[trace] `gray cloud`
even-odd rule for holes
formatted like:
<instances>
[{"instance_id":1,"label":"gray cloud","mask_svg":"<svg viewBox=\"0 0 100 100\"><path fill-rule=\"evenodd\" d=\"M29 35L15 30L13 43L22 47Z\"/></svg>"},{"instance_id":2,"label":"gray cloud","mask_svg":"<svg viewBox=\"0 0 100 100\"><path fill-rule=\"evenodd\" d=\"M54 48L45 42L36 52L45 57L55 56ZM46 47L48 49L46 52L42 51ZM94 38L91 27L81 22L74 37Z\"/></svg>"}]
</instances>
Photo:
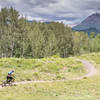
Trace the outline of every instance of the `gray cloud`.
<instances>
[{"instance_id":1,"label":"gray cloud","mask_svg":"<svg viewBox=\"0 0 100 100\"><path fill-rule=\"evenodd\" d=\"M100 12L100 0L83 0L85 1L79 0L44 0L46 1L40 0L0 0L0 8L3 7L7 7L12 6L20 12L20 14L25 16L29 18L30 19L35 19L40 20L38 19L43 20L52 20L57 21L61 22L59 21L64 21L64 23L69 23L67 24L73 23L71 24L78 23L79 23L89 15L95 12Z\"/></svg>"},{"instance_id":2,"label":"gray cloud","mask_svg":"<svg viewBox=\"0 0 100 100\"><path fill-rule=\"evenodd\" d=\"M47 7L51 4L53 4L57 3L57 0L45 0L44 2L41 0L30 0L28 3L33 6L39 6L45 8L43 7Z\"/></svg>"}]
</instances>

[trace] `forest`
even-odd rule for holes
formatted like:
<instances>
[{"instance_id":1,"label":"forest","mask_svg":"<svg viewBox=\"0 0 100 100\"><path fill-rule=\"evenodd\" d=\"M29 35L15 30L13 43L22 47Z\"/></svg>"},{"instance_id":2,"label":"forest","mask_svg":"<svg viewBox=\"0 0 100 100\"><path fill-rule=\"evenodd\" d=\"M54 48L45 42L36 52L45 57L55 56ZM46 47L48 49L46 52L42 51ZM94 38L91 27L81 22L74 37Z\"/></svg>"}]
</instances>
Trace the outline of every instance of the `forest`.
<instances>
[{"instance_id":1,"label":"forest","mask_svg":"<svg viewBox=\"0 0 100 100\"><path fill-rule=\"evenodd\" d=\"M55 55L65 58L66 57L75 56L87 53L95 52L99 52L100 50L100 34L95 35L92 31L88 37L88 34L84 32L81 32L73 31L72 28L71 28L67 26L62 23L56 22L49 22L49 23L33 21L32 22L28 21L27 17L20 16L19 12L15 9L11 7L9 8L2 8L0 12L0 57L13 57L36 58L40 58L47 57Z\"/></svg>"}]
</instances>

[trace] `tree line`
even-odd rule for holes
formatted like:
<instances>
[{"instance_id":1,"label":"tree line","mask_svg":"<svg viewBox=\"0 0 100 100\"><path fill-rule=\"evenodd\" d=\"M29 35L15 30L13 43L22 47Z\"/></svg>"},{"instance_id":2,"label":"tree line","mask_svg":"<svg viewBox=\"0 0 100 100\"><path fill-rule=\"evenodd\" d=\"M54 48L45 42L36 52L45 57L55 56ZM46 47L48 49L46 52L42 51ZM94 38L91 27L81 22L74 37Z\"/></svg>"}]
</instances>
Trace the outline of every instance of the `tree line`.
<instances>
[{"instance_id":1,"label":"tree line","mask_svg":"<svg viewBox=\"0 0 100 100\"><path fill-rule=\"evenodd\" d=\"M98 52L100 51L100 34L97 34L95 37L94 33L91 33L89 37L88 34L83 32L79 32L73 31L70 27L66 26L62 23L56 22L49 22L48 24L44 22L35 22L37 21L29 22L26 17L21 17L18 11L11 7L12 8L2 8L0 12L0 57L16 57L35 58L41 58L50 56L57 55L61 57L66 57L83 54L83 53Z\"/></svg>"}]
</instances>

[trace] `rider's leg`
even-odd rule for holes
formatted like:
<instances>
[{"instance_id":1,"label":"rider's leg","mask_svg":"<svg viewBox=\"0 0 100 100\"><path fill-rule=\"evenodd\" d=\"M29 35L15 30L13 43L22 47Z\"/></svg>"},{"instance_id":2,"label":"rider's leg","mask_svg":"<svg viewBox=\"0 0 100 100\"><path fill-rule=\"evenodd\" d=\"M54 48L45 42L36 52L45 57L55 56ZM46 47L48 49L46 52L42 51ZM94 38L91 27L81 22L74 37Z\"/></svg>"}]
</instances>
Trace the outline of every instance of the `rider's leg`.
<instances>
[{"instance_id":1,"label":"rider's leg","mask_svg":"<svg viewBox=\"0 0 100 100\"><path fill-rule=\"evenodd\" d=\"M9 76L7 76L7 84L9 80Z\"/></svg>"},{"instance_id":2,"label":"rider's leg","mask_svg":"<svg viewBox=\"0 0 100 100\"><path fill-rule=\"evenodd\" d=\"M7 77L7 83L9 83L12 79L12 77L8 76Z\"/></svg>"}]
</instances>

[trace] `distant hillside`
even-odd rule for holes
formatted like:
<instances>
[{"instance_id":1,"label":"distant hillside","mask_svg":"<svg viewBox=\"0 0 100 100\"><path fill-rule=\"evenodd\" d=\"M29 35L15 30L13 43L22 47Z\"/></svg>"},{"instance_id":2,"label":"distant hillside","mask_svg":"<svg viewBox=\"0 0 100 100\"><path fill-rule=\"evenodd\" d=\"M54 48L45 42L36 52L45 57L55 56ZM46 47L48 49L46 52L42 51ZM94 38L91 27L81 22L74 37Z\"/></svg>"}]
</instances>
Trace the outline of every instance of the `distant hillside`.
<instances>
[{"instance_id":1,"label":"distant hillside","mask_svg":"<svg viewBox=\"0 0 100 100\"><path fill-rule=\"evenodd\" d=\"M92 32L99 33L100 31L100 13L95 13L89 16L83 21L79 24L77 26L73 27L73 30L82 31L89 33Z\"/></svg>"},{"instance_id":2,"label":"distant hillside","mask_svg":"<svg viewBox=\"0 0 100 100\"><path fill-rule=\"evenodd\" d=\"M100 31L95 28L87 28L89 29L79 30L75 30L81 32L85 32L89 34L89 33L94 32L97 34L98 33L100 33Z\"/></svg>"},{"instance_id":3,"label":"distant hillside","mask_svg":"<svg viewBox=\"0 0 100 100\"><path fill-rule=\"evenodd\" d=\"M32 23L34 21L30 20L28 20L26 21Z\"/></svg>"},{"instance_id":4,"label":"distant hillside","mask_svg":"<svg viewBox=\"0 0 100 100\"><path fill-rule=\"evenodd\" d=\"M27 22L31 23L35 21L33 20L27 20ZM42 22L46 24L47 24L51 23L49 21L47 22ZM37 22L38 22L38 21L37 20Z\"/></svg>"}]
</instances>

